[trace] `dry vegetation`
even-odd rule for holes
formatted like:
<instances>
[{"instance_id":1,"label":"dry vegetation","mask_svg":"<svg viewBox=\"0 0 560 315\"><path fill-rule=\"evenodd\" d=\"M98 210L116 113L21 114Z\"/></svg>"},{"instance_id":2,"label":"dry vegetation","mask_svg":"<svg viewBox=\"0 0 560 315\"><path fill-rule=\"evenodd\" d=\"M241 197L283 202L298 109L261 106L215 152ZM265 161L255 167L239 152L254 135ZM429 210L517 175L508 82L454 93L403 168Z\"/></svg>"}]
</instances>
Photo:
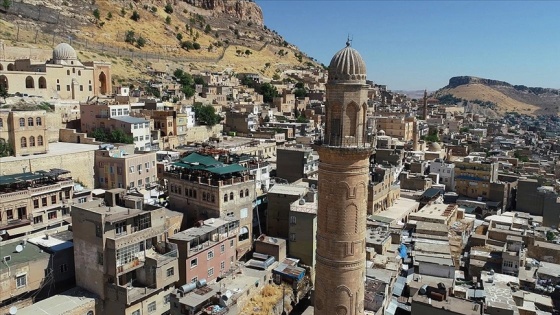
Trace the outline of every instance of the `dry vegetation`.
<instances>
[{"instance_id":1,"label":"dry vegetation","mask_svg":"<svg viewBox=\"0 0 560 315\"><path fill-rule=\"evenodd\" d=\"M241 314L254 315L269 315L273 309L273 307L279 303L282 299L283 291L282 286L273 285L269 284L264 287L259 295L252 297L244 306ZM284 296L285 302L285 309L288 314L291 310L290 300L287 294L291 294L292 289L287 285L285 290L286 296Z\"/></svg>"},{"instance_id":2,"label":"dry vegetation","mask_svg":"<svg viewBox=\"0 0 560 315\"><path fill-rule=\"evenodd\" d=\"M451 94L455 97L470 100L476 100L489 101L497 104L497 112L502 113L509 111L515 111L520 113L532 115L541 108L540 107L518 101L492 88L482 84L465 84L467 85L462 85L455 88L441 90L440 94Z\"/></svg>"}]
</instances>

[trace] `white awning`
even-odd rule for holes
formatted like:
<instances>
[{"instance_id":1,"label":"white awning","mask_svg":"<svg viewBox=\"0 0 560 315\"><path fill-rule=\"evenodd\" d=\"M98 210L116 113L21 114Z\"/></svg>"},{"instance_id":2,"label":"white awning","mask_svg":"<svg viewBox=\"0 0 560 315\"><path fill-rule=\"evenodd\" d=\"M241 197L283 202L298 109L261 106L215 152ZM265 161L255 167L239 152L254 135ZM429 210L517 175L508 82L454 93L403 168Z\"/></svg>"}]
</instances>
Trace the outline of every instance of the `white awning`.
<instances>
[{"instance_id":1,"label":"white awning","mask_svg":"<svg viewBox=\"0 0 560 315\"><path fill-rule=\"evenodd\" d=\"M24 226L23 226L7 230L6 229L6 233L10 236L12 236L29 232L33 230L33 227L30 225L26 225Z\"/></svg>"}]
</instances>

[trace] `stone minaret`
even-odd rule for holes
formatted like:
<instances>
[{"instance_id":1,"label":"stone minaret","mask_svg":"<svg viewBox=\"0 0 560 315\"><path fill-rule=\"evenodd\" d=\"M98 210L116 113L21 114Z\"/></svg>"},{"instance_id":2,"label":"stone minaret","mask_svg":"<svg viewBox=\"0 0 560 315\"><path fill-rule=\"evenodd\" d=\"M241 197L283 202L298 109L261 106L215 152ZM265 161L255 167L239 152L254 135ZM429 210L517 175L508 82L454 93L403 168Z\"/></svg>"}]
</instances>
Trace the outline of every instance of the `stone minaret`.
<instances>
[{"instance_id":1,"label":"stone minaret","mask_svg":"<svg viewBox=\"0 0 560 315\"><path fill-rule=\"evenodd\" d=\"M427 105L427 90L424 91L423 104L423 120L427 120L428 116L427 111L428 110Z\"/></svg>"},{"instance_id":2,"label":"stone minaret","mask_svg":"<svg viewBox=\"0 0 560 315\"><path fill-rule=\"evenodd\" d=\"M366 116L368 88L366 84L366 69L365 64L359 53L347 43L346 47L335 54L330 63L326 93L327 101L324 139L317 149L320 158L319 165L317 248L316 252L315 310L315 315L358 315L364 313L364 287L366 254L365 247L368 184L369 180L369 158L372 153L375 132L369 124Z\"/></svg>"}]
</instances>

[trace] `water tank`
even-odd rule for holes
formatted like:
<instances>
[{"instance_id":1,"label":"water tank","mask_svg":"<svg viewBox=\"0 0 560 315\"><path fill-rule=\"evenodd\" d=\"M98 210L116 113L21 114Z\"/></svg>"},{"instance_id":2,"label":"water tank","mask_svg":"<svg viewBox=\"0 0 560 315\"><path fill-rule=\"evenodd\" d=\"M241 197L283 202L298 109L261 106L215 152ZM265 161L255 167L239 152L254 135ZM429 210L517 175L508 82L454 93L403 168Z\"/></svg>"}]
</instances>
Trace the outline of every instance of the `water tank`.
<instances>
[{"instance_id":1,"label":"water tank","mask_svg":"<svg viewBox=\"0 0 560 315\"><path fill-rule=\"evenodd\" d=\"M419 290L419 294L422 295L426 295L427 291L428 285L423 285Z\"/></svg>"},{"instance_id":2,"label":"water tank","mask_svg":"<svg viewBox=\"0 0 560 315\"><path fill-rule=\"evenodd\" d=\"M197 283L193 282L186 284L180 287L179 290L183 292L184 294L188 293L196 288L197 288Z\"/></svg>"},{"instance_id":3,"label":"water tank","mask_svg":"<svg viewBox=\"0 0 560 315\"><path fill-rule=\"evenodd\" d=\"M196 287L199 288L206 286L207 282L206 283L206 279L201 279L196 282Z\"/></svg>"}]
</instances>

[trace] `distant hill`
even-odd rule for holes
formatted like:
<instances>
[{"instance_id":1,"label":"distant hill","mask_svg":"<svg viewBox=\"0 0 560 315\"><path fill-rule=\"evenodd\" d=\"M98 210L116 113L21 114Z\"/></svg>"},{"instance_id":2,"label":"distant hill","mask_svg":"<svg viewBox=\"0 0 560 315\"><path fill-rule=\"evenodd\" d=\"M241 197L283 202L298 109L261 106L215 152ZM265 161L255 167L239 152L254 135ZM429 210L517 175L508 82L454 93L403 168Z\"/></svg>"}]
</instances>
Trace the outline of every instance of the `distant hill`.
<instances>
[{"instance_id":1,"label":"distant hill","mask_svg":"<svg viewBox=\"0 0 560 315\"><path fill-rule=\"evenodd\" d=\"M515 85L502 81L481 78L469 76L459 76L450 78L448 85L435 92L433 96L446 103L462 103L465 101L479 105L482 107L488 107L499 113L512 112L512 111L530 115L553 114L557 115L560 111L560 90L556 89L537 87L529 87L522 85Z\"/></svg>"},{"instance_id":2,"label":"distant hill","mask_svg":"<svg viewBox=\"0 0 560 315\"><path fill-rule=\"evenodd\" d=\"M77 51L81 59L101 58L112 62L117 80L131 76L142 77L147 67L162 69L177 67L196 70L216 70L231 69L236 72L255 72L269 78L285 70L320 66L314 60L286 41L281 35L265 26L261 9L254 1L244 0L173 0L133 0L28 0L24 1L12 1L8 10L0 5L0 38L6 45L49 49L61 42L69 42Z\"/></svg>"}]
</instances>

